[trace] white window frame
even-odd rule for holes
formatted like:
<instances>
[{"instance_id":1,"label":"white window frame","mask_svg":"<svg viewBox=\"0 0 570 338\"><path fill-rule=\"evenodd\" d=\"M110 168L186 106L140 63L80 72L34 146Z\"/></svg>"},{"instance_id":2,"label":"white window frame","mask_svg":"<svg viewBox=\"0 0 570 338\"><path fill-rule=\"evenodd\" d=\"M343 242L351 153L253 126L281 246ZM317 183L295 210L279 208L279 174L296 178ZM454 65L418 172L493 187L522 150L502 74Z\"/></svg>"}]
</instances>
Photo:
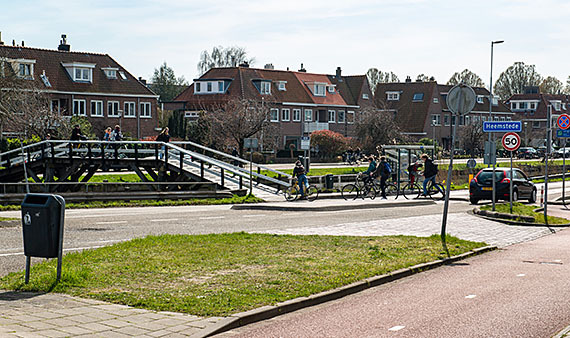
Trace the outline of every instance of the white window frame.
<instances>
[{"instance_id":1,"label":"white window frame","mask_svg":"<svg viewBox=\"0 0 570 338\"><path fill-rule=\"evenodd\" d=\"M107 116L110 117L120 117L120 111L119 113L120 107L120 102L118 101L107 101Z\"/></svg>"},{"instance_id":2,"label":"white window frame","mask_svg":"<svg viewBox=\"0 0 570 338\"><path fill-rule=\"evenodd\" d=\"M117 73L119 69L120 68L104 67L106 68L101 68L104 72L105 76L109 79L117 79Z\"/></svg>"},{"instance_id":3,"label":"white window frame","mask_svg":"<svg viewBox=\"0 0 570 338\"><path fill-rule=\"evenodd\" d=\"M305 109L304 112L304 121L307 122L312 122L313 120L313 110L311 109Z\"/></svg>"},{"instance_id":4,"label":"white window frame","mask_svg":"<svg viewBox=\"0 0 570 338\"><path fill-rule=\"evenodd\" d=\"M270 95L271 93L271 82L269 81L260 81L260 94L265 95Z\"/></svg>"},{"instance_id":5,"label":"white window frame","mask_svg":"<svg viewBox=\"0 0 570 338\"><path fill-rule=\"evenodd\" d=\"M479 95L478 97L477 95L477 103L479 104L483 104L484 102L484 97Z\"/></svg>"},{"instance_id":6,"label":"white window frame","mask_svg":"<svg viewBox=\"0 0 570 338\"><path fill-rule=\"evenodd\" d=\"M337 113L337 123L343 123L343 125L346 121L346 114L344 110L338 110Z\"/></svg>"},{"instance_id":7,"label":"white window frame","mask_svg":"<svg viewBox=\"0 0 570 338\"><path fill-rule=\"evenodd\" d=\"M201 84L203 83L200 82L195 82L194 88L194 92L196 93L200 93L202 88Z\"/></svg>"},{"instance_id":8,"label":"white window frame","mask_svg":"<svg viewBox=\"0 0 570 338\"><path fill-rule=\"evenodd\" d=\"M90 116L93 117L104 117L103 101L101 100L91 100L90 103Z\"/></svg>"},{"instance_id":9,"label":"white window frame","mask_svg":"<svg viewBox=\"0 0 570 338\"><path fill-rule=\"evenodd\" d=\"M124 101L123 117L128 118L136 118L136 103L133 101L126 101L125 103Z\"/></svg>"},{"instance_id":10,"label":"white window frame","mask_svg":"<svg viewBox=\"0 0 570 338\"><path fill-rule=\"evenodd\" d=\"M279 81L278 84L278 90L281 91L286 91L286 85L287 81Z\"/></svg>"},{"instance_id":11,"label":"white window frame","mask_svg":"<svg viewBox=\"0 0 570 338\"><path fill-rule=\"evenodd\" d=\"M388 91L386 93L388 102L389 101L399 101L400 96L400 92Z\"/></svg>"},{"instance_id":12,"label":"white window frame","mask_svg":"<svg viewBox=\"0 0 570 338\"><path fill-rule=\"evenodd\" d=\"M271 108L270 111L270 122L279 122L279 109L277 108Z\"/></svg>"},{"instance_id":13,"label":"white window frame","mask_svg":"<svg viewBox=\"0 0 570 338\"><path fill-rule=\"evenodd\" d=\"M328 110L328 122L331 123L335 123L336 121L336 111L334 110Z\"/></svg>"},{"instance_id":14,"label":"white window frame","mask_svg":"<svg viewBox=\"0 0 570 338\"><path fill-rule=\"evenodd\" d=\"M450 116L448 115L444 115L444 126L450 126Z\"/></svg>"},{"instance_id":15,"label":"white window frame","mask_svg":"<svg viewBox=\"0 0 570 338\"><path fill-rule=\"evenodd\" d=\"M288 108L283 108L281 112L282 113L281 117L282 115L281 121L290 121L290 109Z\"/></svg>"},{"instance_id":16,"label":"white window frame","mask_svg":"<svg viewBox=\"0 0 570 338\"><path fill-rule=\"evenodd\" d=\"M369 99L369 95L367 93L363 93L362 96L363 99L368 100Z\"/></svg>"},{"instance_id":17,"label":"white window frame","mask_svg":"<svg viewBox=\"0 0 570 338\"><path fill-rule=\"evenodd\" d=\"M139 116L142 118L152 118L152 104L149 102L140 102L139 107Z\"/></svg>"},{"instance_id":18,"label":"white window frame","mask_svg":"<svg viewBox=\"0 0 570 338\"><path fill-rule=\"evenodd\" d=\"M435 104L439 103L439 99L436 97L433 98L433 103Z\"/></svg>"},{"instance_id":19,"label":"white window frame","mask_svg":"<svg viewBox=\"0 0 570 338\"><path fill-rule=\"evenodd\" d=\"M347 111L347 116L346 115L347 124L354 124L354 118L355 114L354 111ZM352 115L352 122L348 117L350 115Z\"/></svg>"},{"instance_id":20,"label":"white window frame","mask_svg":"<svg viewBox=\"0 0 570 338\"><path fill-rule=\"evenodd\" d=\"M292 120L295 122L299 122L301 119L301 109L293 109L293 113Z\"/></svg>"},{"instance_id":21,"label":"white window frame","mask_svg":"<svg viewBox=\"0 0 570 338\"><path fill-rule=\"evenodd\" d=\"M441 115L439 114L432 114L431 117L432 125L437 126L441 126Z\"/></svg>"},{"instance_id":22,"label":"white window frame","mask_svg":"<svg viewBox=\"0 0 570 338\"><path fill-rule=\"evenodd\" d=\"M33 80L34 78L34 65L36 61L35 60L25 59L17 59L18 67L17 71L17 75L19 78ZM22 69L24 69L24 71L22 74Z\"/></svg>"},{"instance_id":23,"label":"white window frame","mask_svg":"<svg viewBox=\"0 0 570 338\"><path fill-rule=\"evenodd\" d=\"M217 81L218 83L218 91L219 93L223 93L225 89L225 82L223 81Z\"/></svg>"},{"instance_id":24,"label":"white window frame","mask_svg":"<svg viewBox=\"0 0 570 338\"><path fill-rule=\"evenodd\" d=\"M326 83L315 83L314 86L314 96L326 96Z\"/></svg>"},{"instance_id":25,"label":"white window frame","mask_svg":"<svg viewBox=\"0 0 570 338\"><path fill-rule=\"evenodd\" d=\"M212 82L208 81L210 82L207 82L206 87L206 91L207 93L211 93L213 90L213 86Z\"/></svg>"},{"instance_id":26,"label":"white window frame","mask_svg":"<svg viewBox=\"0 0 570 338\"><path fill-rule=\"evenodd\" d=\"M328 85L327 87L327 91L330 93L335 93L335 89L334 85Z\"/></svg>"},{"instance_id":27,"label":"white window frame","mask_svg":"<svg viewBox=\"0 0 570 338\"><path fill-rule=\"evenodd\" d=\"M84 99L74 99L73 102L73 111L72 115L75 116L86 116L86 100ZM77 102L77 106L76 108L76 104Z\"/></svg>"}]
</instances>

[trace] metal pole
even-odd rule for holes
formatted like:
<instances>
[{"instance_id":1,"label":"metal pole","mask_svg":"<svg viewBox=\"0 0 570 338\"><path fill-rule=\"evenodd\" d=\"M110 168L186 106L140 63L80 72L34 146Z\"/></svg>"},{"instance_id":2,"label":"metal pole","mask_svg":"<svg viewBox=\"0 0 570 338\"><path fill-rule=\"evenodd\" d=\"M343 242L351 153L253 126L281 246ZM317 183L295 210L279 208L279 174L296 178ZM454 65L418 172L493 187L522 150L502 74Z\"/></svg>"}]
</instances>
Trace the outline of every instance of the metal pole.
<instances>
[{"instance_id":1,"label":"metal pole","mask_svg":"<svg viewBox=\"0 0 570 338\"><path fill-rule=\"evenodd\" d=\"M565 195L565 171L566 173L565 164L565 160L566 154L565 150L566 146L566 139L564 139L563 142L563 170L562 179L563 177L562 186L563 184L562 191L562 198L563 204L566 208Z\"/></svg>"},{"instance_id":2,"label":"metal pole","mask_svg":"<svg viewBox=\"0 0 570 338\"><path fill-rule=\"evenodd\" d=\"M509 189L510 193L509 192L510 198L510 212L512 215L512 208L513 200L512 196L513 192L513 151L510 151L510 185Z\"/></svg>"},{"instance_id":3,"label":"metal pole","mask_svg":"<svg viewBox=\"0 0 570 338\"><path fill-rule=\"evenodd\" d=\"M552 106L548 104L547 111L547 143L545 157L545 169L544 192L544 218L545 224L548 224L547 215L548 188L548 156L551 150L551 112Z\"/></svg>"},{"instance_id":4,"label":"metal pole","mask_svg":"<svg viewBox=\"0 0 570 338\"><path fill-rule=\"evenodd\" d=\"M253 151L251 150L254 148L250 148L250 195L252 195L252 155Z\"/></svg>"},{"instance_id":5,"label":"metal pole","mask_svg":"<svg viewBox=\"0 0 570 338\"><path fill-rule=\"evenodd\" d=\"M489 92L490 90L489 99L489 120L493 122L492 111L493 97L492 93L492 89L493 61L493 50L494 44L499 44L505 42L502 40L498 41L491 41L491 56L490 71L490 75ZM495 174L496 166L493 160L493 166L492 189L492 210L495 211L495 196L496 198ZM489 133L488 140L490 144L492 141L492 134L494 133ZM493 155L489 154L492 160ZM496 150L495 153L496 155Z\"/></svg>"},{"instance_id":6,"label":"metal pole","mask_svg":"<svg viewBox=\"0 0 570 338\"><path fill-rule=\"evenodd\" d=\"M31 257L32 256L26 256L26 261L25 278L25 284L28 284L29 280L30 273Z\"/></svg>"}]
</instances>

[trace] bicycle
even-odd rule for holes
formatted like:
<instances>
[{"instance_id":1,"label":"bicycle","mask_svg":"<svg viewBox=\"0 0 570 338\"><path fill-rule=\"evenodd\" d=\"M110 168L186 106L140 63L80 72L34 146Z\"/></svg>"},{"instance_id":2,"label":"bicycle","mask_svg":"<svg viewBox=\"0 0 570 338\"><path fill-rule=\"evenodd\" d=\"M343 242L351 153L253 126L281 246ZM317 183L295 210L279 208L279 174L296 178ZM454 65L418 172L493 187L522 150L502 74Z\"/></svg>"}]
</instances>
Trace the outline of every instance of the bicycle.
<instances>
[{"instance_id":1,"label":"bicycle","mask_svg":"<svg viewBox=\"0 0 570 338\"><path fill-rule=\"evenodd\" d=\"M414 198L416 198L423 192L421 187L420 186L416 181L416 176L413 174L410 175L406 170L406 174L408 174L410 178L410 181L405 185L404 186L401 191L405 199Z\"/></svg>"},{"instance_id":2,"label":"bicycle","mask_svg":"<svg viewBox=\"0 0 570 338\"><path fill-rule=\"evenodd\" d=\"M350 183L344 186L341 190L341 196L346 200L354 200L360 196L363 200L367 197L371 199L371 200L375 199L377 194L377 190L372 180L368 182L364 183L360 172L356 179L356 184Z\"/></svg>"},{"instance_id":3,"label":"bicycle","mask_svg":"<svg viewBox=\"0 0 570 338\"><path fill-rule=\"evenodd\" d=\"M428 197L431 199L437 198L442 200L445 196L445 188L441 183L437 182L433 185L433 181L429 181L426 188L427 188L427 195L423 195L423 188L421 189L419 195L418 193L417 198L422 197L420 196Z\"/></svg>"},{"instance_id":4,"label":"bicycle","mask_svg":"<svg viewBox=\"0 0 570 338\"><path fill-rule=\"evenodd\" d=\"M300 187L296 178L292 182L291 186L284 190L284 196L286 200L291 202L297 200L300 194ZM305 188L305 195L308 201L312 202L318 198L318 194L319 192L318 188L314 185L310 185Z\"/></svg>"},{"instance_id":5,"label":"bicycle","mask_svg":"<svg viewBox=\"0 0 570 338\"><path fill-rule=\"evenodd\" d=\"M386 182L386 185L385 190L386 196L395 196L396 200L399 195L399 191L398 186L396 182L390 181L392 182ZM382 191L381 190L381 186L380 181L378 178L372 178L368 183L372 184L377 194ZM362 188L365 184L361 172L357 177L357 185L358 185Z\"/></svg>"}]
</instances>

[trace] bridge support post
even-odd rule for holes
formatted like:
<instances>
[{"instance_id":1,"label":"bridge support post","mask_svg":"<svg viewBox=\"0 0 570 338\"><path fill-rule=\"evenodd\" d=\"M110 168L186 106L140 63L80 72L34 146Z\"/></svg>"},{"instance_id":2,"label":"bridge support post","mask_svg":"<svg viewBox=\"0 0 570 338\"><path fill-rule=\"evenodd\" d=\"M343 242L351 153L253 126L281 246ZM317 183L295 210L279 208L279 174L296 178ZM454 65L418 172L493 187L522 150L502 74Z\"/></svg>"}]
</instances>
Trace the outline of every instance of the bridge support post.
<instances>
[{"instance_id":1,"label":"bridge support post","mask_svg":"<svg viewBox=\"0 0 570 338\"><path fill-rule=\"evenodd\" d=\"M225 177L224 170L223 168L220 168L221 185L223 187L225 187L224 185L225 181Z\"/></svg>"}]
</instances>

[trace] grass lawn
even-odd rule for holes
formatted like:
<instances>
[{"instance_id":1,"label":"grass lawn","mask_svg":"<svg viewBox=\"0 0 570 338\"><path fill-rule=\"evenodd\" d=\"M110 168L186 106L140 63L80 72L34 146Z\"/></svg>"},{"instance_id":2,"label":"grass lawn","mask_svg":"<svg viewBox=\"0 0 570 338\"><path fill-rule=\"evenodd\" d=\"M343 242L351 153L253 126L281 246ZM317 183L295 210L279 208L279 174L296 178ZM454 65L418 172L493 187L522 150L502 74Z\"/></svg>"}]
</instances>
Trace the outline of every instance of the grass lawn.
<instances>
[{"instance_id":1,"label":"grass lawn","mask_svg":"<svg viewBox=\"0 0 570 338\"><path fill-rule=\"evenodd\" d=\"M19 220L19 218L2 217L1 217L0 218L0 222L3 221L8 221Z\"/></svg>"},{"instance_id":2,"label":"grass lawn","mask_svg":"<svg viewBox=\"0 0 570 338\"><path fill-rule=\"evenodd\" d=\"M211 198L205 199L170 200L142 200L120 201L93 201L81 203L66 203L66 209L76 209L99 208L126 207L164 206L204 205L234 204L253 203L265 202L263 199L252 196L246 196L242 197L235 195L231 198L215 199ZM0 211L20 210L20 205L0 205Z\"/></svg>"},{"instance_id":3,"label":"grass lawn","mask_svg":"<svg viewBox=\"0 0 570 338\"><path fill-rule=\"evenodd\" d=\"M0 289L63 293L148 309L181 312L202 316L224 316L303 296L307 296L355 282L373 276L445 257L439 235L428 237L396 236L377 237L371 236L305 236L241 233L227 234L150 236L101 248L64 255L62 281L55 283L56 260L46 261L32 266L29 285L24 284L24 272L12 273L0 278ZM463 253L486 244L465 241L449 236L446 243L452 256Z\"/></svg>"},{"instance_id":4,"label":"grass lawn","mask_svg":"<svg viewBox=\"0 0 570 338\"><path fill-rule=\"evenodd\" d=\"M532 210L536 209L536 206L522 204L522 203L515 202L513 205L513 214L528 216L532 216L535 218L535 222L538 223L544 224L544 212L535 212ZM570 223L570 221L566 219L558 217L552 216L548 216L548 224L552 225L559 224L566 224ZM495 211L502 213L510 213L510 208L509 203L496 204ZM492 210L492 206L486 205L481 207L481 210Z\"/></svg>"}]
</instances>

